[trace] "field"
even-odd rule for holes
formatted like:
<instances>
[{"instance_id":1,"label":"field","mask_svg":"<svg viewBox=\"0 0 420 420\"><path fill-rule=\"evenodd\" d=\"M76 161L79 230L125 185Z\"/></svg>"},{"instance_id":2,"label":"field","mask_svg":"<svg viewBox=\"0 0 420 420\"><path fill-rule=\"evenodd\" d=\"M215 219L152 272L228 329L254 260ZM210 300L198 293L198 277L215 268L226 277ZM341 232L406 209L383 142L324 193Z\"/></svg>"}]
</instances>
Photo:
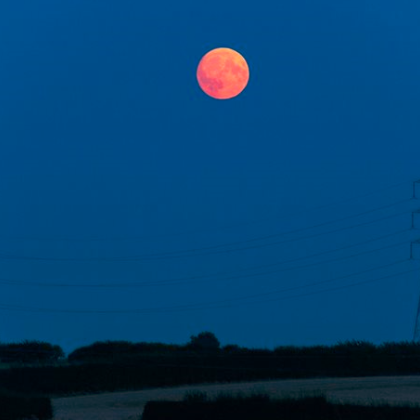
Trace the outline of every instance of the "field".
<instances>
[{"instance_id":1,"label":"field","mask_svg":"<svg viewBox=\"0 0 420 420\"><path fill-rule=\"evenodd\" d=\"M199 385L152 389L140 391L120 392L60 398L53 399L55 414L54 420L137 420L148 400L182 400L186 392L197 391L206 392L210 397L215 396L222 392L240 393L244 394L258 392L266 393L271 396L296 396L324 394L330 401L368 404L385 402L397 405L410 403L420 405L420 376L402 376L396 377L385 376L381 377L343 378L336 378L262 381L224 384Z\"/></svg>"}]
</instances>

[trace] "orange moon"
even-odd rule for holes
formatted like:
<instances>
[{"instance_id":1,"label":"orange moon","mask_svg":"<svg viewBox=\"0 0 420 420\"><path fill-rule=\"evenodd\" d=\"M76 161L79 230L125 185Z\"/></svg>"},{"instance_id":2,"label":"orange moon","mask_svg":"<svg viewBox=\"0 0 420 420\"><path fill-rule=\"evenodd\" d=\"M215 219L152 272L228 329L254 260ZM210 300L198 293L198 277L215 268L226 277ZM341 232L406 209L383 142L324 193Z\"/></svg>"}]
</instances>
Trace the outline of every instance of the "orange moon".
<instances>
[{"instance_id":1,"label":"orange moon","mask_svg":"<svg viewBox=\"0 0 420 420\"><path fill-rule=\"evenodd\" d=\"M206 94L216 99L229 99L238 95L244 90L248 83L249 79L249 70L248 65L243 56L236 51L229 48L217 48L210 51L202 57L197 69L197 79L200 87Z\"/></svg>"}]
</instances>

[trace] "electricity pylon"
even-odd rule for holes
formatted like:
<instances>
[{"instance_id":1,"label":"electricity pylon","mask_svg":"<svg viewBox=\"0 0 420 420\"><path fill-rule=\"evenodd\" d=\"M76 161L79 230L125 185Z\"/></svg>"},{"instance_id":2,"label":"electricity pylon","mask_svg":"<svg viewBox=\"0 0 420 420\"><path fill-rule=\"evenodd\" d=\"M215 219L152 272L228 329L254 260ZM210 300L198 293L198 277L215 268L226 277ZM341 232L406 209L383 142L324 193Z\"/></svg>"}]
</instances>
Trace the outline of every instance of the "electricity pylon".
<instances>
[{"instance_id":1,"label":"electricity pylon","mask_svg":"<svg viewBox=\"0 0 420 420\"><path fill-rule=\"evenodd\" d=\"M413 341L420 341L420 296L417 307L413 337ZM412 218L411 229L416 229L415 224L416 215L420 214L420 210L416 210L412 212ZM413 246L420 244L420 239L415 241L411 242L410 253L410 259L414 259ZM413 194L412 199L417 199L416 190L419 183L420 185L420 180L413 181Z\"/></svg>"},{"instance_id":2,"label":"electricity pylon","mask_svg":"<svg viewBox=\"0 0 420 420\"><path fill-rule=\"evenodd\" d=\"M415 323L413 335L413 341L420 341L420 296L418 302L416 315L415 319ZM416 240L416 241L411 242L410 257L410 259L415 259L413 249L414 245L418 245L420 244L420 240Z\"/></svg>"},{"instance_id":3,"label":"electricity pylon","mask_svg":"<svg viewBox=\"0 0 420 420\"><path fill-rule=\"evenodd\" d=\"M412 198L412 199L416 199L417 197L416 193L417 187L420 183L420 180L415 180L417 181L413 181L413 186L412 186L413 188L412 193L413 191Z\"/></svg>"},{"instance_id":4,"label":"electricity pylon","mask_svg":"<svg viewBox=\"0 0 420 420\"><path fill-rule=\"evenodd\" d=\"M420 299L419 299L416 316L416 318L413 336L413 341L420 341L420 303Z\"/></svg>"}]
</instances>

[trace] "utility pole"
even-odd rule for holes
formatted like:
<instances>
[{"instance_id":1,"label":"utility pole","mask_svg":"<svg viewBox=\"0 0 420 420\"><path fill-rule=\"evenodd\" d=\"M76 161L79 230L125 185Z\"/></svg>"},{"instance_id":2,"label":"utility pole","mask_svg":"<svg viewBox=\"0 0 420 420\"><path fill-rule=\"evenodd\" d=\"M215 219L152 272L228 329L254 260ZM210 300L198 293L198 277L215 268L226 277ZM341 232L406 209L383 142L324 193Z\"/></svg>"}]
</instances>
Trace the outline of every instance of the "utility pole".
<instances>
[{"instance_id":1,"label":"utility pole","mask_svg":"<svg viewBox=\"0 0 420 420\"><path fill-rule=\"evenodd\" d=\"M420 299L419 299L416 316L416 318L413 336L413 341L419 341L420 339L420 319L419 321L420 315Z\"/></svg>"},{"instance_id":2,"label":"utility pole","mask_svg":"<svg viewBox=\"0 0 420 420\"><path fill-rule=\"evenodd\" d=\"M416 193L417 185L420 184L420 180L415 180L417 181L413 181L413 192L412 199L416 199L417 198Z\"/></svg>"},{"instance_id":3,"label":"utility pole","mask_svg":"<svg viewBox=\"0 0 420 420\"><path fill-rule=\"evenodd\" d=\"M413 341L420 341L420 296L418 302L416 315L415 319L415 323L413 335ZM411 242L410 257L410 259L416 259L414 258L413 249L414 245L418 245L420 244L420 240L416 240L416 241Z\"/></svg>"},{"instance_id":4,"label":"utility pole","mask_svg":"<svg viewBox=\"0 0 420 420\"><path fill-rule=\"evenodd\" d=\"M411 212L411 228L412 230L416 229L415 224L416 215L420 214L420 209L416 209Z\"/></svg>"},{"instance_id":5,"label":"utility pole","mask_svg":"<svg viewBox=\"0 0 420 420\"><path fill-rule=\"evenodd\" d=\"M420 209L416 209L411 212L411 230L416 230L416 215L419 215L420 213ZM410 260L414 260L414 245L418 244L420 243L420 239L418 240L412 241L410 245Z\"/></svg>"}]
</instances>

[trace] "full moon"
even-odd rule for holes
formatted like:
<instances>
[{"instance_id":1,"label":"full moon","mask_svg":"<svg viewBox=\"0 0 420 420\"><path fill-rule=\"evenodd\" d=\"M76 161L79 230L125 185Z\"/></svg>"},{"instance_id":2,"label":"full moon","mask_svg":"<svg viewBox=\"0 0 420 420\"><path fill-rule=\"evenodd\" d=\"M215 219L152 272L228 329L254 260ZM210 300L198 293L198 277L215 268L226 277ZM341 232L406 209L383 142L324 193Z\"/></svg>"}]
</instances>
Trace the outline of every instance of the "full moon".
<instances>
[{"instance_id":1,"label":"full moon","mask_svg":"<svg viewBox=\"0 0 420 420\"><path fill-rule=\"evenodd\" d=\"M210 51L202 57L197 69L197 79L200 87L206 94L216 99L229 99L238 95L244 90L248 83L249 79L249 69L246 61L243 56L234 50L227 48L217 48Z\"/></svg>"}]
</instances>

